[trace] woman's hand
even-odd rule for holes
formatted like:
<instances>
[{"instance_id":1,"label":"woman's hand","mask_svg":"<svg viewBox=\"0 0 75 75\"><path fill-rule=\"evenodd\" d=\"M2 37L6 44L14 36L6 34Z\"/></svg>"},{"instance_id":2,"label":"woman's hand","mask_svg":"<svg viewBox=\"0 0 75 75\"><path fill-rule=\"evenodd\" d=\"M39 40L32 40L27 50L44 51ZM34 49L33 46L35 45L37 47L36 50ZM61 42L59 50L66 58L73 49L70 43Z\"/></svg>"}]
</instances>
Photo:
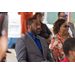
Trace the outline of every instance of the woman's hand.
<instances>
[{"instance_id":1,"label":"woman's hand","mask_svg":"<svg viewBox=\"0 0 75 75\"><path fill-rule=\"evenodd\" d=\"M46 40L46 41L49 45L51 42L51 40L49 38L47 39Z\"/></svg>"}]
</instances>

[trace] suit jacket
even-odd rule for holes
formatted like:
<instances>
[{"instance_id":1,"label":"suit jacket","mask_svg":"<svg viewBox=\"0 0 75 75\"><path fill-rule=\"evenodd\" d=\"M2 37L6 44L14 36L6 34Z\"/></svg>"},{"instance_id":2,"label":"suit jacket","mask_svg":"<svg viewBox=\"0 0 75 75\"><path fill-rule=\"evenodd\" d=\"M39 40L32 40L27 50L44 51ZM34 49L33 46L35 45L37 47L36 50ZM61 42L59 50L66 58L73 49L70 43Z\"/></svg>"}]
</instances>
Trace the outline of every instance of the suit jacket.
<instances>
[{"instance_id":1,"label":"suit jacket","mask_svg":"<svg viewBox=\"0 0 75 75\"><path fill-rule=\"evenodd\" d=\"M54 55L53 57L50 49L49 49L45 39L39 36L40 41L42 48L43 52L43 56L37 45L31 36L27 33L25 35L17 40L15 49L17 58L19 62L27 62L25 61L32 62L39 62L44 61L45 58L45 61L51 61L51 62L56 60L53 59Z\"/></svg>"},{"instance_id":2,"label":"suit jacket","mask_svg":"<svg viewBox=\"0 0 75 75\"><path fill-rule=\"evenodd\" d=\"M70 22L68 22L69 27L70 25L70 29L72 32L72 36L75 37L75 31L74 24Z\"/></svg>"}]
</instances>

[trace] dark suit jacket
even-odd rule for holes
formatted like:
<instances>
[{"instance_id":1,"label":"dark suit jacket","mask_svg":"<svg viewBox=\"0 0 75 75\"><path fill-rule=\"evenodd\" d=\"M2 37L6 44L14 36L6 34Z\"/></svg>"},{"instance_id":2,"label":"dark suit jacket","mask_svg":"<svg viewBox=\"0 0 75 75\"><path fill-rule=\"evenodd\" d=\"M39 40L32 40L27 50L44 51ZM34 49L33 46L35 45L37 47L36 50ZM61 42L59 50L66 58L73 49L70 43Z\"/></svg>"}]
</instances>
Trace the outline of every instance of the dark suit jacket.
<instances>
[{"instance_id":1,"label":"dark suit jacket","mask_svg":"<svg viewBox=\"0 0 75 75\"><path fill-rule=\"evenodd\" d=\"M45 61L55 61L53 58L53 56L51 56L51 52L50 51L52 50L49 49L45 39L39 36L40 41L42 48L43 52L43 56L37 45L30 35L27 33L25 35L17 40L15 49L17 58L19 62L27 62L25 61L32 62L39 62L44 61L45 58Z\"/></svg>"}]
</instances>

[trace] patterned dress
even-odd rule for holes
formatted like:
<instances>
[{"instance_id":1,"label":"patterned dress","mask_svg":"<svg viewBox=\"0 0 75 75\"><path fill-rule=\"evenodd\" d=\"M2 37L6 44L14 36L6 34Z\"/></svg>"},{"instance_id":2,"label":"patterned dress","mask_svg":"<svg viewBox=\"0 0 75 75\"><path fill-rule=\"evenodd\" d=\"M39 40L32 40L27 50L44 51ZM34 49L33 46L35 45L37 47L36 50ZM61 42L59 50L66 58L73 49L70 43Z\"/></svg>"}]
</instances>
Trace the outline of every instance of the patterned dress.
<instances>
[{"instance_id":1,"label":"patterned dress","mask_svg":"<svg viewBox=\"0 0 75 75\"><path fill-rule=\"evenodd\" d=\"M61 62L64 58L65 55L63 51L63 44L65 40L57 34L56 34L54 38L52 40L50 45L50 49L53 51L55 58L56 62ZM68 35L68 38L72 37Z\"/></svg>"}]
</instances>

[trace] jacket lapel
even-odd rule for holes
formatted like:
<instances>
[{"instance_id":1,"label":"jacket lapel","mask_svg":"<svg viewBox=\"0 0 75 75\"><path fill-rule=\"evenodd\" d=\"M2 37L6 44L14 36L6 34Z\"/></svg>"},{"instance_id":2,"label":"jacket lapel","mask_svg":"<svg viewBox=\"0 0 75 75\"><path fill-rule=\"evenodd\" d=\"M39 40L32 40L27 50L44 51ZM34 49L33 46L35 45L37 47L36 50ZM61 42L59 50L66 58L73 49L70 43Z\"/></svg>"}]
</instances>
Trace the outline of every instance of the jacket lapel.
<instances>
[{"instance_id":1,"label":"jacket lapel","mask_svg":"<svg viewBox=\"0 0 75 75\"><path fill-rule=\"evenodd\" d=\"M31 36L27 33L25 34L27 35L29 39L32 43L36 51L37 50L42 56L42 54L37 45Z\"/></svg>"},{"instance_id":2,"label":"jacket lapel","mask_svg":"<svg viewBox=\"0 0 75 75\"><path fill-rule=\"evenodd\" d=\"M43 43L41 38L39 37L40 42L42 47L43 55L44 57L45 51L45 45Z\"/></svg>"}]
</instances>

